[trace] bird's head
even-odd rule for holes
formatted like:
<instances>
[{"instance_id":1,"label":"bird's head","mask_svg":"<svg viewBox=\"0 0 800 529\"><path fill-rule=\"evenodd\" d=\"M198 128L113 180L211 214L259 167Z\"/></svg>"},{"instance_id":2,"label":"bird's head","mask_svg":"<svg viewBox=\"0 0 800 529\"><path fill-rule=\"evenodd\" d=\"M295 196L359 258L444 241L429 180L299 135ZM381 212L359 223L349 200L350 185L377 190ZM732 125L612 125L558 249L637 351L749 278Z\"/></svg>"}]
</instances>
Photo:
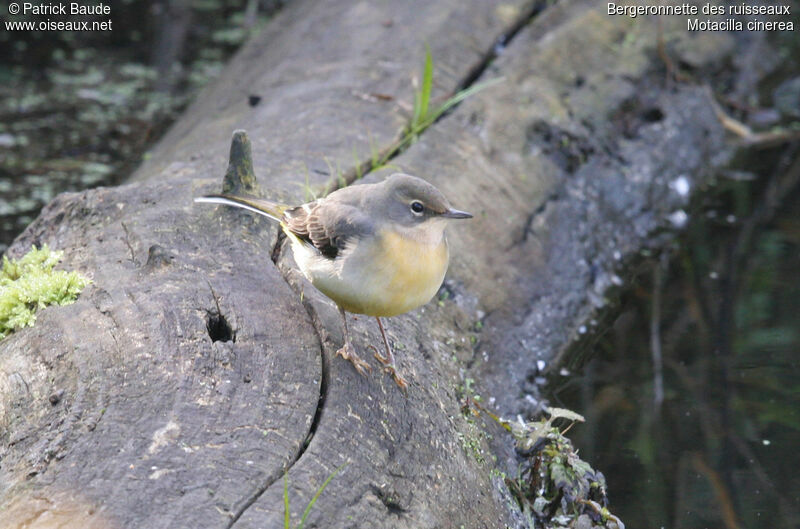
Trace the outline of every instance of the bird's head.
<instances>
[{"instance_id":1,"label":"bird's head","mask_svg":"<svg viewBox=\"0 0 800 529\"><path fill-rule=\"evenodd\" d=\"M379 206L385 210L377 213L385 215L392 222L407 228L413 228L423 226L433 229L441 234L444 228L444 220L472 218L472 214L452 208L448 200L437 188L420 178L405 174L395 173L380 184L384 187L383 199Z\"/></svg>"}]
</instances>

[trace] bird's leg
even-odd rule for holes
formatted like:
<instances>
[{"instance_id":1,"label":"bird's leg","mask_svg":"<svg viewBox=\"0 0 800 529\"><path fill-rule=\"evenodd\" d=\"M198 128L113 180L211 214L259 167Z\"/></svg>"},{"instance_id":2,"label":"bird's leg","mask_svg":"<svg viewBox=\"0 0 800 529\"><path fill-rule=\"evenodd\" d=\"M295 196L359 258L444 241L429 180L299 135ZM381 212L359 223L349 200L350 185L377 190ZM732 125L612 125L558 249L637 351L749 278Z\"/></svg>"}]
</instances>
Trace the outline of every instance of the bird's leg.
<instances>
[{"instance_id":1,"label":"bird's leg","mask_svg":"<svg viewBox=\"0 0 800 529\"><path fill-rule=\"evenodd\" d=\"M400 376L397 372L395 361L389 342L386 336L384 328L380 318L376 317L380 329L387 354L385 357L381 355L376 351L373 356L384 365L384 369L387 373L391 374L394 381L404 392L408 386L407 381Z\"/></svg>"},{"instance_id":2,"label":"bird's leg","mask_svg":"<svg viewBox=\"0 0 800 529\"><path fill-rule=\"evenodd\" d=\"M340 307L338 307L343 321L344 337L344 344L336 353L352 363L356 370L362 375L366 376L367 372L371 370L370 366L358 356L351 342L347 325L345 311Z\"/></svg>"}]
</instances>

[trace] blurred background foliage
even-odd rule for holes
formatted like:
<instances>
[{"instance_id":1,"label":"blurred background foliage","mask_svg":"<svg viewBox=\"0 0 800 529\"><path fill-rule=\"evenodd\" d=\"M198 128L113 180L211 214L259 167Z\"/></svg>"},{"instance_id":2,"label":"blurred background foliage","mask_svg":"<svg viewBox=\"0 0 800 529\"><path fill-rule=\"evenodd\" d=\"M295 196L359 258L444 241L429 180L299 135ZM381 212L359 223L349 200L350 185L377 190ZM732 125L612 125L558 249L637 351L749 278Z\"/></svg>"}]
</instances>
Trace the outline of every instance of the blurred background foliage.
<instances>
[{"instance_id":1,"label":"blurred background foliage","mask_svg":"<svg viewBox=\"0 0 800 529\"><path fill-rule=\"evenodd\" d=\"M75 20L112 20L112 31L0 31L0 254L36 215L59 192L120 183L138 166L147 150L177 117L200 88L218 75L229 56L287 0L120 0L109 3L111 14L103 17L75 17ZM20 15L12 19L42 21L46 16ZM58 16L59 21L71 18Z\"/></svg>"}]
</instances>

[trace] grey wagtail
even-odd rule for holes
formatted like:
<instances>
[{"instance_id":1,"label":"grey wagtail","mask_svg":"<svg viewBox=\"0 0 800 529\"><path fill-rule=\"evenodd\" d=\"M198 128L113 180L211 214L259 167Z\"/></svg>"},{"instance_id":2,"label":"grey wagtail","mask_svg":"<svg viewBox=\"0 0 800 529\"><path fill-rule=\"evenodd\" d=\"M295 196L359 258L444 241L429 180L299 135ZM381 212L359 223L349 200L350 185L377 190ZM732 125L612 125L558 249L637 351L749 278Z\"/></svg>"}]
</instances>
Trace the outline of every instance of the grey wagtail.
<instances>
[{"instance_id":1,"label":"grey wagtail","mask_svg":"<svg viewBox=\"0 0 800 529\"><path fill-rule=\"evenodd\" d=\"M397 173L379 183L349 186L338 190L325 197L297 206L279 204L259 198L225 195L210 195L196 198L195 202L217 203L243 208L278 221L291 243L296 263L303 274L316 288L336 303L342 317L344 332L344 344L336 353L351 362L360 374L365 375L370 366L356 354L348 332L345 312L376 316L386 349L386 357L375 352L375 357L403 390L408 384L397 372L395 361L380 318L402 314L425 304L435 295L443 281L449 260L449 251L444 231L447 220L470 218L472 214L453 209L442 193L434 186L417 177Z\"/></svg>"}]
</instances>

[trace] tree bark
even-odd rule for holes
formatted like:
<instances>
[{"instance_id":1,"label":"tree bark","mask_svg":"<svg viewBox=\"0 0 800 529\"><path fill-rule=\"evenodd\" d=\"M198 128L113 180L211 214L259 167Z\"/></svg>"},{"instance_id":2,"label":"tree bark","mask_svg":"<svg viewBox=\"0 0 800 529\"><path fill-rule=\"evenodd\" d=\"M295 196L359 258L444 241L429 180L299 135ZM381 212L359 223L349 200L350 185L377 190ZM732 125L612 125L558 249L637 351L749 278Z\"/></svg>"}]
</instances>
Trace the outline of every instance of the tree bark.
<instances>
[{"instance_id":1,"label":"tree bark","mask_svg":"<svg viewBox=\"0 0 800 529\"><path fill-rule=\"evenodd\" d=\"M500 528L517 523L500 481L489 472L509 464L511 441L496 438L495 448L507 449L495 464L479 428L461 416L457 388L469 376L504 415L534 411L541 396L532 381L543 369L563 365L566 352L597 331L626 262L670 243L691 197L733 152L703 87L669 80L659 49L659 34L675 60L699 73L715 67L731 79L743 80L749 45L739 34L690 34L682 17L645 19L606 15L603 2L563 2L545 7L527 1L459 0L384 2L295 0L237 55L216 84L205 91L159 144L128 185L59 196L10 248L12 256L42 243L65 251L64 266L87 273L94 281L74 305L44 309L35 325L0 342L0 504L11 527L52 519L82 527L283 527L283 472L287 472L293 524L333 469L348 463L316 501L305 527ZM348 186L374 151L386 151L403 129L413 100L412 77L420 74L427 42L435 64L434 101L482 79L504 77L504 81L474 95L423 133L417 143L363 180L371 182L399 169L426 178L476 219L450 229L452 264L439 301L387 322L402 374L411 382L407 398L378 366L365 378L333 353L343 341L336 308L299 275L273 224L244 212L191 204L193 197L220 190L232 130L247 129L263 194L296 203L332 182ZM351 323L359 352L381 340L373 320L361 317ZM47 396L61 390L64 396L53 406ZM749 75L754 88L764 77Z\"/></svg>"}]
</instances>

